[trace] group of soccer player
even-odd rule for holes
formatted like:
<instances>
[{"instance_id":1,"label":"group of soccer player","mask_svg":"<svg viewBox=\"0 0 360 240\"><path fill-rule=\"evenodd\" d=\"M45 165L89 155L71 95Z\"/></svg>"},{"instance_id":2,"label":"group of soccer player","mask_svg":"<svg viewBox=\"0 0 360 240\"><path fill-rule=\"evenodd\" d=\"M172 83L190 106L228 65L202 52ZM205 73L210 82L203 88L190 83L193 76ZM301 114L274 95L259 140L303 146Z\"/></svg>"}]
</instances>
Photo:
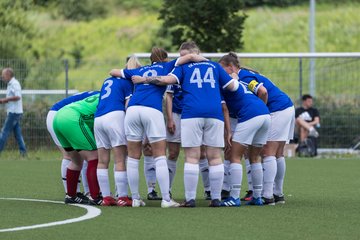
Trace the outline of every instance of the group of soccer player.
<instances>
[{"instance_id":1,"label":"group of soccer player","mask_svg":"<svg viewBox=\"0 0 360 240\"><path fill-rule=\"evenodd\" d=\"M100 92L87 92L69 97L55 104L48 113L47 126L52 137L63 153L62 174L66 194L65 203L70 204L75 203L108 206L124 206L141 207L146 205L139 193L139 162L144 152L144 170L148 188L148 199L161 199L161 208L184 207L195 207L198 179L201 172L206 193L210 201L209 207L237 207L241 205L240 195L243 172L241 160L245 158L249 189L246 199L248 205L272 205L285 202L283 191L283 184L285 173L285 160L283 154L285 143L292 138L294 130L294 107L291 99L267 78L252 70L241 67L237 55L231 52L220 59L219 63L203 58L197 45L191 40L180 45L180 58L168 62L167 52L160 48L153 48L150 56L151 64L142 67L135 57L130 58L125 69L114 69L110 72L111 76L105 80ZM184 175L185 201L180 204L173 200L171 189L176 171L180 147L184 149L185 160ZM114 156L114 173L116 193L111 194L108 174L111 148ZM79 179L81 171L85 192L89 192L89 196L80 192ZM158 198L154 189L156 180L162 196ZM162 110L165 91L166 118ZM224 163L221 157L224 149ZM130 187L131 197L127 195Z\"/></svg>"}]
</instances>

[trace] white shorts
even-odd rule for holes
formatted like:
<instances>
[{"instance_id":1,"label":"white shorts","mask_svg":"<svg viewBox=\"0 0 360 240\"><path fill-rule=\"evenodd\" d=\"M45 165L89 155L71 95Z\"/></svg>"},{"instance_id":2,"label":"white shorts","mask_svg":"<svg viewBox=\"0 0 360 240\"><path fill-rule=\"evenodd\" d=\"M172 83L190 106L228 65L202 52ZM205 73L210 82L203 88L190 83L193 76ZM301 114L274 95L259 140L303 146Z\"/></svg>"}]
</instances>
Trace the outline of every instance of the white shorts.
<instances>
[{"instance_id":1,"label":"white shorts","mask_svg":"<svg viewBox=\"0 0 360 240\"><path fill-rule=\"evenodd\" d=\"M268 141L284 141L289 142L289 140L293 139L294 134L295 118L295 110L293 106L284 110L271 113L270 112L271 120L271 124L268 137Z\"/></svg>"},{"instance_id":2,"label":"white shorts","mask_svg":"<svg viewBox=\"0 0 360 240\"><path fill-rule=\"evenodd\" d=\"M150 142L151 143L167 139L166 138L166 130L164 118L162 112L156 109L150 107L140 106L132 106L127 109L127 112L125 118L125 133L128 141L142 142L145 134Z\"/></svg>"},{"instance_id":3,"label":"white shorts","mask_svg":"<svg viewBox=\"0 0 360 240\"><path fill-rule=\"evenodd\" d=\"M259 147L263 146L267 142L268 134L271 122L271 118L270 115L260 115L243 122L237 124L232 140L246 146L251 145Z\"/></svg>"},{"instance_id":4,"label":"white shorts","mask_svg":"<svg viewBox=\"0 0 360 240\"><path fill-rule=\"evenodd\" d=\"M47 115L46 121L47 129L56 145L60 147L61 147L61 144L58 139L54 131L53 126L53 121L57 112L58 111L50 110Z\"/></svg>"},{"instance_id":5,"label":"white shorts","mask_svg":"<svg viewBox=\"0 0 360 240\"><path fill-rule=\"evenodd\" d=\"M188 119L181 119L181 139L182 147L198 147L202 145L213 147L220 147L220 148L224 147L224 122L220 120L212 118L190 118Z\"/></svg>"},{"instance_id":6,"label":"white shorts","mask_svg":"<svg viewBox=\"0 0 360 240\"><path fill-rule=\"evenodd\" d=\"M238 123L238 120L235 118L230 117L230 123L231 133L234 134L236 127Z\"/></svg>"},{"instance_id":7,"label":"white shorts","mask_svg":"<svg viewBox=\"0 0 360 240\"><path fill-rule=\"evenodd\" d=\"M127 144L125 133L124 125L125 111L113 111L94 119L94 132L97 148L101 148L110 149L113 147L124 145L128 145Z\"/></svg>"},{"instance_id":8,"label":"white shorts","mask_svg":"<svg viewBox=\"0 0 360 240\"><path fill-rule=\"evenodd\" d=\"M174 134L171 134L167 128L166 135L166 141L168 142L177 143L181 143L181 114L175 113L173 112L172 114L175 126L175 130Z\"/></svg>"}]
</instances>

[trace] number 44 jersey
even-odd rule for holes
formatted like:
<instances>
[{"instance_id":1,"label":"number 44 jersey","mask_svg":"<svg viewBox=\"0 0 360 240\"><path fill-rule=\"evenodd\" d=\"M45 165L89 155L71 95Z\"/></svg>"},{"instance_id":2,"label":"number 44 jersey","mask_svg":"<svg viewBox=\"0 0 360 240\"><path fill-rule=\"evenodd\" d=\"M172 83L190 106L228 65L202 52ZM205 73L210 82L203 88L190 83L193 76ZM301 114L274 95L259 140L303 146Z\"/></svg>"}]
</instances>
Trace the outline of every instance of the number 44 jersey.
<instances>
[{"instance_id":1,"label":"number 44 jersey","mask_svg":"<svg viewBox=\"0 0 360 240\"><path fill-rule=\"evenodd\" d=\"M205 62L191 63L182 65L175 68L171 73L177 80L180 85L181 83L183 94L183 104L182 119L193 118L214 118L223 121L223 116L221 102L220 88L224 88L231 83L232 79L218 63L210 61Z\"/></svg>"}]
</instances>

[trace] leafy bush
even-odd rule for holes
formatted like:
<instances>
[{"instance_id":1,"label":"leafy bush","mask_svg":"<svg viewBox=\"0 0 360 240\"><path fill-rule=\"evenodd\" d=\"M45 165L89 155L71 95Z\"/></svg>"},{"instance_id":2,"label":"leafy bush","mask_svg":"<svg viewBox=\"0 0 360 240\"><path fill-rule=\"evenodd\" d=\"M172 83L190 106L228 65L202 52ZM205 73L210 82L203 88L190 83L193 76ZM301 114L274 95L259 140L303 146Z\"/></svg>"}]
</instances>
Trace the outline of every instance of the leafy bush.
<instances>
[{"instance_id":1,"label":"leafy bush","mask_svg":"<svg viewBox=\"0 0 360 240\"><path fill-rule=\"evenodd\" d=\"M58 12L67 19L78 21L88 21L97 18L105 16L107 12L106 5L100 0L63 0L58 2Z\"/></svg>"}]
</instances>

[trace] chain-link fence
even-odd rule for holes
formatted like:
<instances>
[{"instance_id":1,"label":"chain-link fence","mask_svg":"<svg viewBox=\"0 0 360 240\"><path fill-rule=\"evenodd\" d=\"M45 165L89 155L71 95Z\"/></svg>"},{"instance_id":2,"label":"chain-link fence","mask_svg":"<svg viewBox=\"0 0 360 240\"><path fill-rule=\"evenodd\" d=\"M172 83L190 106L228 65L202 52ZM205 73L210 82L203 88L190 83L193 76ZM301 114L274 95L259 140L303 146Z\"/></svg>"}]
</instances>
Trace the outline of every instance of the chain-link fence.
<instances>
[{"instance_id":1,"label":"chain-link fence","mask_svg":"<svg viewBox=\"0 0 360 240\"><path fill-rule=\"evenodd\" d=\"M238 54L242 65L255 69L271 79L279 87L290 96L296 106L300 106L300 98L302 94L313 92L315 96L314 107L319 108L321 120L319 147L324 148L348 148L356 144L360 131L359 121L360 117L360 54ZM110 69L124 67L125 59L121 59L117 62L103 61L89 59L80 61L52 60L42 61L0 60L0 67L12 67L15 73L15 77L21 82L24 92L23 96L24 114L22 122L23 134L27 145L30 149L49 148L55 148L47 132L45 121L48 109L57 101L66 96L66 89L71 92L100 89L102 82L108 75ZM310 81L310 59L314 59L315 65L315 79ZM0 105L0 124L2 125L6 115L4 106ZM148 54L137 54L142 64L148 64ZM8 140L7 149L17 147L13 138ZM203 54L215 61L223 54ZM0 83L0 97L4 97L6 87L3 83ZM38 90L53 90L45 92ZM174 58L175 54L169 54Z\"/></svg>"}]
</instances>

